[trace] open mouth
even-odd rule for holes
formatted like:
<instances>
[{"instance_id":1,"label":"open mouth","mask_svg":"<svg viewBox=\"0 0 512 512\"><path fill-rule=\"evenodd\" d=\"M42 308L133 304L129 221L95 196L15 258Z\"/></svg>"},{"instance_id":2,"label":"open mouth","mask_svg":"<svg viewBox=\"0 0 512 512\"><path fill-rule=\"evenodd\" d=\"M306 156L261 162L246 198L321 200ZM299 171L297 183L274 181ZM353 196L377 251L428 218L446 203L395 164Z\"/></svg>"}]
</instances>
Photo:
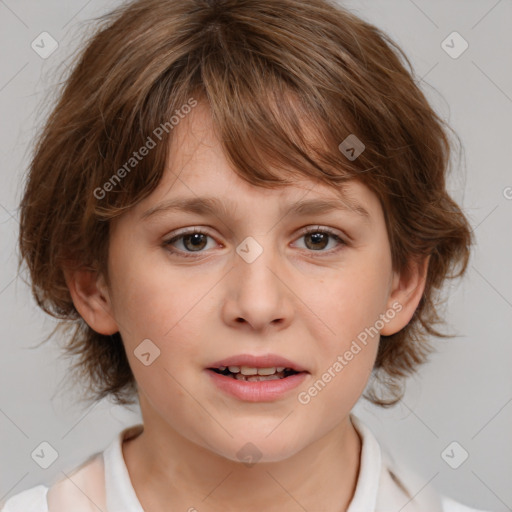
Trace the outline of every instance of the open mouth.
<instances>
[{"instance_id":1,"label":"open mouth","mask_svg":"<svg viewBox=\"0 0 512 512\"><path fill-rule=\"evenodd\" d=\"M254 368L243 366L242 367L236 366L222 366L218 368L210 368L208 369L218 374L238 380L252 382L272 380L284 379L292 375L303 372L298 372L290 368L281 367L259 368Z\"/></svg>"}]
</instances>

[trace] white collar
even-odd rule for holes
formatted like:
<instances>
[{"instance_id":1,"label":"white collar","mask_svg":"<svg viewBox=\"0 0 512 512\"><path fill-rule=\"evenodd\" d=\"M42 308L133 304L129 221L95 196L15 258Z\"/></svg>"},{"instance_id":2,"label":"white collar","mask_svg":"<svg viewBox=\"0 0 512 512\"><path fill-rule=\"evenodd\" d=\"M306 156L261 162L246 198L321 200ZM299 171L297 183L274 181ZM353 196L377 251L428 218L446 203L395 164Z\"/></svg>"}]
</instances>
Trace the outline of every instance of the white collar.
<instances>
[{"instance_id":1,"label":"white collar","mask_svg":"<svg viewBox=\"0 0 512 512\"><path fill-rule=\"evenodd\" d=\"M360 468L354 495L347 512L366 512L378 510L391 510L398 506L397 510L404 506L421 486L417 488L416 484L420 481L416 474L408 471L408 476L404 479L404 472L396 471L393 460L387 453L383 453L377 440L367 426L358 418L354 414L350 414L351 420L362 441L361 445ZM143 432L143 425L139 424L127 428L120 432L104 452L105 476L107 508L108 512L144 512L131 483L129 475L122 453L122 441L133 437ZM424 491L422 496L409 503L407 511L413 510L433 512L442 509L435 493Z\"/></svg>"},{"instance_id":2,"label":"white collar","mask_svg":"<svg viewBox=\"0 0 512 512\"><path fill-rule=\"evenodd\" d=\"M127 440L140 434L144 428L142 424L138 424L127 428L120 432L103 453L105 468L106 502L108 512L144 512L133 487L130 478L122 452L122 444L124 440Z\"/></svg>"},{"instance_id":3,"label":"white collar","mask_svg":"<svg viewBox=\"0 0 512 512\"><path fill-rule=\"evenodd\" d=\"M360 468L355 491L353 498L349 505L347 512L361 512L374 511L377 499L382 466L382 458L379 444L367 426L358 418L354 414L350 414L350 418L361 440Z\"/></svg>"}]
</instances>

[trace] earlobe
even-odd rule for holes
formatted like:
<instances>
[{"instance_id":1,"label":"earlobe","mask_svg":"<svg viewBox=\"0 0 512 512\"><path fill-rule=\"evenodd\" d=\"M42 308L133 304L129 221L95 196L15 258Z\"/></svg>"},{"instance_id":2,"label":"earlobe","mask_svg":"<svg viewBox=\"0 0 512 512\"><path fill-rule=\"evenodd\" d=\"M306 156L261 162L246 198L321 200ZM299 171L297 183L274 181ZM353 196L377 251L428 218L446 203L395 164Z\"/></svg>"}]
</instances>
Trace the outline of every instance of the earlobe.
<instances>
[{"instance_id":1,"label":"earlobe","mask_svg":"<svg viewBox=\"0 0 512 512\"><path fill-rule=\"evenodd\" d=\"M400 274L394 274L386 311L394 310L394 314L381 331L381 335L389 336L399 331L409 323L421 300L425 287L430 256L426 256L419 259L411 260L406 270Z\"/></svg>"},{"instance_id":2,"label":"earlobe","mask_svg":"<svg viewBox=\"0 0 512 512\"><path fill-rule=\"evenodd\" d=\"M74 269L67 268L63 270L66 282L72 298L75 307L86 323L95 331L101 334L108 335L114 334L119 330L113 314L113 310L110 295L103 276L97 272L86 268Z\"/></svg>"}]
</instances>

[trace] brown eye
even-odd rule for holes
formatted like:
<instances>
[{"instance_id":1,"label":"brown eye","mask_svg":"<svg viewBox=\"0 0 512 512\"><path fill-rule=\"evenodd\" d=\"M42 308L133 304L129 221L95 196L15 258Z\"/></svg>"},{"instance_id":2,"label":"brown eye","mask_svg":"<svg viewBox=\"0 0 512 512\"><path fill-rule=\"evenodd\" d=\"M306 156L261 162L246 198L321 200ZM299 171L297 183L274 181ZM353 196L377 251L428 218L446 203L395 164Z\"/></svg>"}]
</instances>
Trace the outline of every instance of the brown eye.
<instances>
[{"instance_id":1,"label":"brown eye","mask_svg":"<svg viewBox=\"0 0 512 512\"><path fill-rule=\"evenodd\" d=\"M184 246L188 249L194 251L203 249L206 245L207 239L207 235L200 233L195 233L183 236L182 237Z\"/></svg>"},{"instance_id":2,"label":"brown eye","mask_svg":"<svg viewBox=\"0 0 512 512\"><path fill-rule=\"evenodd\" d=\"M321 250L325 248L329 242L330 235L322 232L312 232L314 233L309 233L304 236L306 243L305 245L310 249L316 250L320 249ZM307 242L310 241L310 243Z\"/></svg>"},{"instance_id":3,"label":"brown eye","mask_svg":"<svg viewBox=\"0 0 512 512\"><path fill-rule=\"evenodd\" d=\"M202 253L208 243L208 238L212 239L212 237L205 233L199 230L195 230L186 232L179 234L168 240L163 242L163 246L170 252L173 254L178 254L184 257L190 257L194 255L191 253Z\"/></svg>"},{"instance_id":4,"label":"brown eye","mask_svg":"<svg viewBox=\"0 0 512 512\"><path fill-rule=\"evenodd\" d=\"M327 254L338 251L340 247L329 250L325 250L328 246L330 241L334 239L338 246L343 246L347 244L335 233L331 229L316 227L318 228L310 228L299 237L304 239L305 248L313 252L317 252Z\"/></svg>"}]
</instances>

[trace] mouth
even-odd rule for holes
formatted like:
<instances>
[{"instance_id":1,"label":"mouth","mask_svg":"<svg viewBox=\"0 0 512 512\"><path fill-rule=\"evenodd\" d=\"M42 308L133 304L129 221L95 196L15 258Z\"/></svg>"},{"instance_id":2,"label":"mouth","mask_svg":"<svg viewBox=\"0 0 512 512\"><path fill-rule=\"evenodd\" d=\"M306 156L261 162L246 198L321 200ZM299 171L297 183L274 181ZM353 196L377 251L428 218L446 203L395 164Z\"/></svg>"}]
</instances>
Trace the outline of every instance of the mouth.
<instances>
[{"instance_id":1,"label":"mouth","mask_svg":"<svg viewBox=\"0 0 512 512\"><path fill-rule=\"evenodd\" d=\"M238 354L208 364L205 370L211 378L211 382L222 392L244 402L270 402L291 396L292 390L303 384L310 372L298 363L277 354Z\"/></svg>"},{"instance_id":2,"label":"mouth","mask_svg":"<svg viewBox=\"0 0 512 512\"><path fill-rule=\"evenodd\" d=\"M297 371L292 368L282 367L272 367L260 368L245 366L222 366L215 368L209 368L207 369L223 376L242 381L251 382L278 380L285 379L293 375L306 372Z\"/></svg>"}]
</instances>

